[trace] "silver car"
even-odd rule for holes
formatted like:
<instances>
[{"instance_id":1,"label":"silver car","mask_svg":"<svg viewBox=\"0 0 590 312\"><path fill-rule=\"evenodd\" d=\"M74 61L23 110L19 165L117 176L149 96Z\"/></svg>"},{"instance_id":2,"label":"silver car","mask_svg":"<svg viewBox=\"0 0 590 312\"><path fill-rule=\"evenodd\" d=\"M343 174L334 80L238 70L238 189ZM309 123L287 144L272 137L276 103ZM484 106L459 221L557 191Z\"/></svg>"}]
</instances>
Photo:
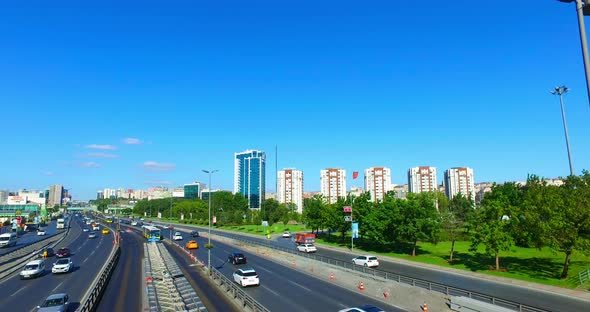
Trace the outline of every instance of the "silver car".
<instances>
[{"instance_id":1,"label":"silver car","mask_svg":"<svg viewBox=\"0 0 590 312\"><path fill-rule=\"evenodd\" d=\"M69 299L67 294L63 293L59 293L57 294L53 294L48 297L40 306L37 306L37 312L64 312L69 310Z\"/></svg>"}]
</instances>

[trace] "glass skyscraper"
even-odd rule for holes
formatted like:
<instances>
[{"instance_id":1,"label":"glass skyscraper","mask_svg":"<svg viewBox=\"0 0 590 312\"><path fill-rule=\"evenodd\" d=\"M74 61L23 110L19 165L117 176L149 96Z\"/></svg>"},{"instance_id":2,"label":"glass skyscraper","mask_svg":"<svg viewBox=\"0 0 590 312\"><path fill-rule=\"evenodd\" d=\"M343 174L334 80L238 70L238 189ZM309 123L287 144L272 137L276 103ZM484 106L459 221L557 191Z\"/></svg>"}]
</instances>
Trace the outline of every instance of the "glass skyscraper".
<instances>
[{"instance_id":1,"label":"glass skyscraper","mask_svg":"<svg viewBox=\"0 0 590 312\"><path fill-rule=\"evenodd\" d=\"M234 193L240 193L248 200L249 208L252 209L260 209L265 196L265 167L266 155L264 152L256 150L249 150L239 153L235 153L234 178Z\"/></svg>"}]
</instances>

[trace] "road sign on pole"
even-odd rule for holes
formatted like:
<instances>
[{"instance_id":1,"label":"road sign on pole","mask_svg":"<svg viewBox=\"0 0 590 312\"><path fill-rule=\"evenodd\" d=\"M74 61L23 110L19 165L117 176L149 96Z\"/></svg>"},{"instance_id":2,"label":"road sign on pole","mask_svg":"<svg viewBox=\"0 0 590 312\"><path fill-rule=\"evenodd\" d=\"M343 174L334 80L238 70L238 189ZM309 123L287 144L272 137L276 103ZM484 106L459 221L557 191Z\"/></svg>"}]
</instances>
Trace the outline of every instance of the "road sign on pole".
<instances>
[{"instance_id":1,"label":"road sign on pole","mask_svg":"<svg viewBox=\"0 0 590 312\"><path fill-rule=\"evenodd\" d=\"M344 216L344 221L349 222L353 221L352 220L352 216Z\"/></svg>"},{"instance_id":2,"label":"road sign on pole","mask_svg":"<svg viewBox=\"0 0 590 312\"><path fill-rule=\"evenodd\" d=\"M352 212L352 207L350 206L344 206L343 209L343 211L348 213Z\"/></svg>"}]
</instances>

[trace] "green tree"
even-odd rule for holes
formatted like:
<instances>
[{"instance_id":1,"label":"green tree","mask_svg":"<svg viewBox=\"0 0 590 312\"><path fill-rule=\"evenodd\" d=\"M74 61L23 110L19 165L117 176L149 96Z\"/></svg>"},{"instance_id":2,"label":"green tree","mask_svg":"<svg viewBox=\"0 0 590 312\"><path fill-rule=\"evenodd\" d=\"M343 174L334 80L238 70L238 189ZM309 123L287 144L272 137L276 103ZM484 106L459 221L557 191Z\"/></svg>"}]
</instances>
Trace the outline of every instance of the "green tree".
<instances>
[{"instance_id":1,"label":"green tree","mask_svg":"<svg viewBox=\"0 0 590 312\"><path fill-rule=\"evenodd\" d=\"M416 256L416 246L419 241L425 241L436 242L438 234L440 230L440 221L438 213L435 206L435 200L431 193L421 193L419 194L409 194L405 203L401 206L400 213L400 222L398 229L400 239L407 242L412 243L412 256Z\"/></svg>"},{"instance_id":2,"label":"green tree","mask_svg":"<svg viewBox=\"0 0 590 312\"><path fill-rule=\"evenodd\" d=\"M453 263L454 249L456 240L461 237L465 229L465 222L470 217L474 210L474 205L470 198L467 198L460 193L455 196L447 203L445 208L440 209L442 225L442 227L451 241L451 245L449 262Z\"/></svg>"},{"instance_id":3,"label":"green tree","mask_svg":"<svg viewBox=\"0 0 590 312\"><path fill-rule=\"evenodd\" d=\"M322 214L325 207L325 203L322 195L317 194L310 198L304 200L304 207L302 219L313 231L319 232L319 229L323 227L326 221L324 219Z\"/></svg>"}]
</instances>

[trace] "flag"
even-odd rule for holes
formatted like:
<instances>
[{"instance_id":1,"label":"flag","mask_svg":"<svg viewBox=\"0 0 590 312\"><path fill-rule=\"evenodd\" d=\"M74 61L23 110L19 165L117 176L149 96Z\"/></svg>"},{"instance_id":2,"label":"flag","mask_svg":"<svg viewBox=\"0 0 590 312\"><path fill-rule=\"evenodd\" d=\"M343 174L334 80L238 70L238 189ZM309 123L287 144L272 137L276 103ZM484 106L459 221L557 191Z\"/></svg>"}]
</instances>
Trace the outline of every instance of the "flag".
<instances>
[{"instance_id":1,"label":"flag","mask_svg":"<svg viewBox=\"0 0 590 312\"><path fill-rule=\"evenodd\" d=\"M354 171L353 174L353 179L356 179L358 176L359 172L358 171Z\"/></svg>"}]
</instances>

